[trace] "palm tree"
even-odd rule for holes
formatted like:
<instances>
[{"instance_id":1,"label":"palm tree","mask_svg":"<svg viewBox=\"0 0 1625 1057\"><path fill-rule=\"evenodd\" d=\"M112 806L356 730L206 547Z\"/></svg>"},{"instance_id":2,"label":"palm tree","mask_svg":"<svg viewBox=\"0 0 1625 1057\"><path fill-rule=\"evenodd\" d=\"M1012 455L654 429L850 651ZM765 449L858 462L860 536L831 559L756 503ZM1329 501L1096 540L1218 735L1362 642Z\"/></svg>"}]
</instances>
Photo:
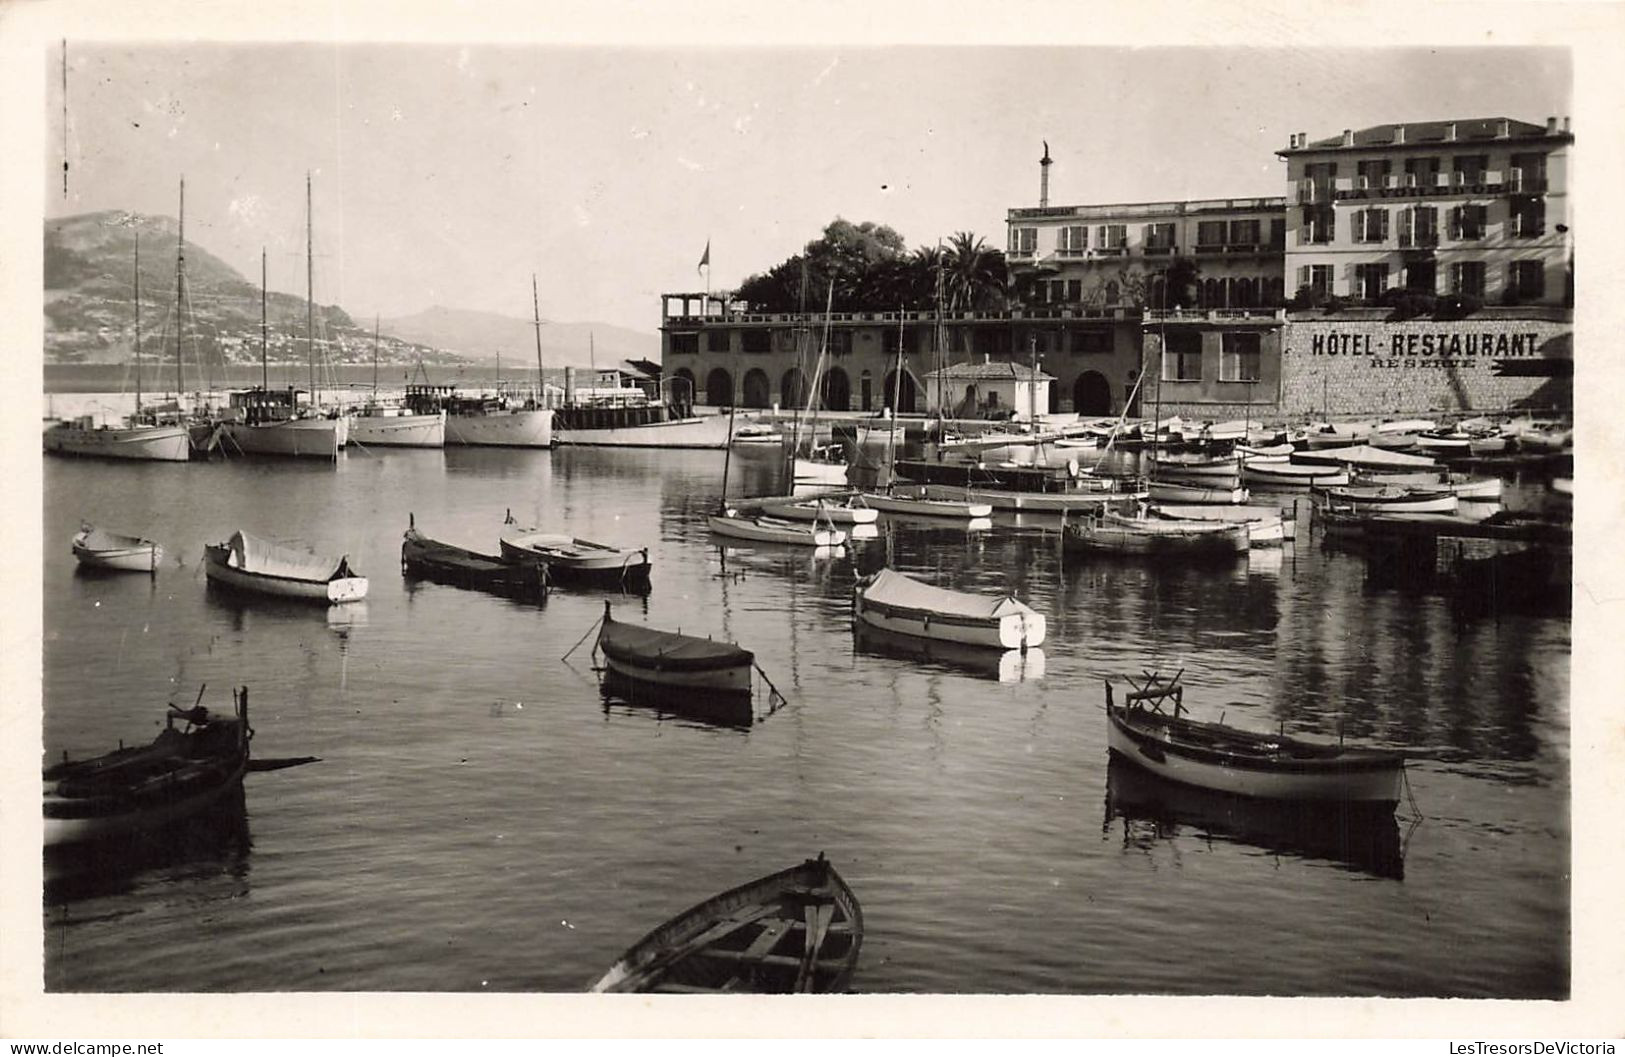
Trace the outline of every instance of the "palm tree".
<instances>
[{"instance_id":1,"label":"palm tree","mask_svg":"<svg viewBox=\"0 0 1625 1057\"><path fill-rule=\"evenodd\" d=\"M989 246L984 239L969 232L961 231L951 236L944 254L946 288L944 292L948 308L952 310L972 310L1001 306L1006 287L1006 267L1003 253Z\"/></svg>"}]
</instances>

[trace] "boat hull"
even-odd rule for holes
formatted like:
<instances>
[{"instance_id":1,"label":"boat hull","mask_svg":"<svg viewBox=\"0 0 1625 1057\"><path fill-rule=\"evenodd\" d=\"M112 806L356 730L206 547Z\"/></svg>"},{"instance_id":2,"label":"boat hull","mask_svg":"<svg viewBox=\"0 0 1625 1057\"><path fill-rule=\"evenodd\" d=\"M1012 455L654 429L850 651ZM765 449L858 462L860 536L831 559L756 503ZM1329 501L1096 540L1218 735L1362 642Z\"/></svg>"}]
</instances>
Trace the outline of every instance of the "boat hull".
<instances>
[{"instance_id":1,"label":"boat hull","mask_svg":"<svg viewBox=\"0 0 1625 1057\"><path fill-rule=\"evenodd\" d=\"M58 454L131 460L184 462L191 458L191 440L189 431L183 426L169 426L91 429L68 425L59 425L44 431L44 450Z\"/></svg>"},{"instance_id":2,"label":"boat hull","mask_svg":"<svg viewBox=\"0 0 1625 1057\"><path fill-rule=\"evenodd\" d=\"M1038 513L1076 513L1098 511L1109 505L1128 500L1148 498L1147 490L1114 492L1029 492L982 489L966 489L949 485L925 485L924 492L925 498L966 502L989 506L993 510Z\"/></svg>"},{"instance_id":3,"label":"boat hull","mask_svg":"<svg viewBox=\"0 0 1625 1057\"><path fill-rule=\"evenodd\" d=\"M1275 759L1244 759L1199 745L1182 744L1177 733L1182 720L1141 712L1137 721L1125 718L1132 710L1119 704L1108 707L1108 750L1161 778L1225 794L1267 800L1364 804L1393 808L1402 796L1403 758L1394 753L1354 752L1335 758L1294 759L1288 752ZM1294 744L1287 739L1274 739L1284 747ZM1235 733L1246 739L1246 731Z\"/></svg>"},{"instance_id":4,"label":"boat hull","mask_svg":"<svg viewBox=\"0 0 1625 1057\"><path fill-rule=\"evenodd\" d=\"M547 448L555 444L554 413L551 409L516 409L476 415L448 414L444 429L445 445Z\"/></svg>"},{"instance_id":5,"label":"boat hull","mask_svg":"<svg viewBox=\"0 0 1625 1057\"><path fill-rule=\"evenodd\" d=\"M716 449L725 449L729 443L729 424L726 416L710 415L702 417L671 419L662 422L601 428L558 428L553 431L555 442L560 445L587 446Z\"/></svg>"},{"instance_id":6,"label":"boat hull","mask_svg":"<svg viewBox=\"0 0 1625 1057\"><path fill-rule=\"evenodd\" d=\"M73 546L73 553L77 561L87 568L150 573L156 571L163 558L162 546L155 543L137 547L121 548L114 550L91 550L76 541Z\"/></svg>"},{"instance_id":7,"label":"boat hull","mask_svg":"<svg viewBox=\"0 0 1625 1057\"><path fill-rule=\"evenodd\" d=\"M838 529L823 529L785 522L780 524L767 519L722 515L713 515L708 518L709 529L715 534L732 538L753 541L817 547L835 547L846 543L846 533Z\"/></svg>"},{"instance_id":8,"label":"boat hull","mask_svg":"<svg viewBox=\"0 0 1625 1057\"><path fill-rule=\"evenodd\" d=\"M220 432L222 445L230 453L336 459L347 435L346 421L343 417L331 419L323 418L295 419L258 425L230 422L223 423Z\"/></svg>"},{"instance_id":9,"label":"boat hull","mask_svg":"<svg viewBox=\"0 0 1625 1057\"><path fill-rule=\"evenodd\" d=\"M1315 487L1339 486L1348 484L1350 479L1349 471L1334 467L1304 466L1297 464L1267 463L1259 464L1249 461L1243 465L1242 476L1245 483L1250 486L1282 490L1308 491Z\"/></svg>"},{"instance_id":10,"label":"boat hull","mask_svg":"<svg viewBox=\"0 0 1625 1057\"><path fill-rule=\"evenodd\" d=\"M771 517L810 522L826 521L832 524L872 524L878 520L879 509L872 506L850 506L842 499L820 502L815 498L805 500L785 501L764 503L761 508L764 514Z\"/></svg>"},{"instance_id":11,"label":"boat hull","mask_svg":"<svg viewBox=\"0 0 1625 1057\"><path fill-rule=\"evenodd\" d=\"M63 802L61 798L46 797L43 842L47 850L64 846L114 840L159 830L200 813L240 790L248 762L246 756L234 766L223 771L220 780L190 795L173 798L165 802L94 817L68 818L51 817L52 808Z\"/></svg>"},{"instance_id":12,"label":"boat hull","mask_svg":"<svg viewBox=\"0 0 1625 1057\"><path fill-rule=\"evenodd\" d=\"M990 518L993 507L990 503L955 499L929 497L927 485L927 493L900 494L896 492L889 494L865 493L863 499L873 508L882 512L921 516L962 519Z\"/></svg>"},{"instance_id":13,"label":"boat hull","mask_svg":"<svg viewBox=\"0 0 1625 1057\"><path fill-rule=\"evenodd\" d=\"M1153 507L1151 512L1154 516L1177 520L1215 521L1246 525L1248 531L1249 545L1253 547L1280 545L1295 535L1295 520L1284 517L1279 511L1264 508L1225 506L1184 505L1171 504Z\"/></svg>"},{"instance_id":14,"label":"boat hull","mask_svg":"<svg viewBox=\"0 0 1625 1057\"><path fill-rule=\"evenodd\" d=\"M618 548L555 534L522 532L503 536L499 543L502 559L511 562L540 562L547 567L549 581L567 585L622 587L649 584L651 565L647 549Z\"/></svg>"},{"instance_id":15,"label":"boat hull","mask_svg":"<svg viewBox=\"0 0 1625 1057\"><path fill-rule=\"evenodd\" d=\"M1107 520L1066 525L1062 535L1063 551L1100 555L1116 555L1130 557L1165 557L1186 560L1229 560L1244 554L1251 547L1248 525L1211 522L1152 521L1149 525L1131 523L1133 519Z\"/></svg>"},{"instance_id":16,"label":"boat hull","mask_svg":"<svg viewBox=\"0 0 1625 1057\"><path fill-rule=\"evenodd\" d=\"M1151 481L1148 486L1149 498L1154 502L1158 501L1210 505L1238 505L1246 503L1249 497L1248 491L1241 487L1207 487L1200 485L1158 481Z\"/></svg>"},{"instance_id":17,"label":"boat hull","mask_svg":"<svg viewBox=\"0 0 1625 1057\"><path fill-rule=\"evenodd\" d=\"M226 563L230 548L209 544L205 549L205 574L209 581L234 590L278 597L333 604L361 601L367 594L368 582L365 577L343 577L326 581L318 581L258 573L233 567Z\"/></svg>"},{"instance_id":18,"label":"boat hull","mask_svg":"<svg viewBox=\"0 0 1625 1057\"><path fill-rule=\"evenodd\" d=\"M350 420L349 441L365 446L387 446L441 448L445 443L446 415L443 411L437 414L419 415L357 415Z\"/></svg>"}]
</instances>

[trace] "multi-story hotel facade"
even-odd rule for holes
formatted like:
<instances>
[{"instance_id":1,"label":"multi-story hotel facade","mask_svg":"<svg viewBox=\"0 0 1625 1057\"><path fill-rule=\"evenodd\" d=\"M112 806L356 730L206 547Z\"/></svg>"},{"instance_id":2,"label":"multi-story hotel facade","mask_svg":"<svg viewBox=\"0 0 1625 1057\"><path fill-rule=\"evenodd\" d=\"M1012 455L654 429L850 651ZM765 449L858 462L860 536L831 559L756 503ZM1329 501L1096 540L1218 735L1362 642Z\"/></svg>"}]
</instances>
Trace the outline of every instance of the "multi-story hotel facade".
<instances>
[{"instance_id":1,"label":"multi-story hotel facade","mask_svg":"<svg viewBox=\"0 0 1625 1057\"><path fill-rule=\"evenodd\" d=\"M1039 205L1007 210L1007 258L1012 307L1000 312L836 313L829 317L822 406L834 410L875 411L892 403L900 343L905 374L899 405L904 412L926 407L924 379L947 364L1010 360L1051 376L1046 412L1088 415L1163 413L1210 419L1325 414L1393 415L1566 402L1564 372L1533 361L1556 360L1571 368L1572 234L1567 192L1572 136L1566 119L1537 125L1501 117L1374 126L1315 141L1296 133L1281 152L1287 194L1279 197L1059 206L1049 204L1050 157L1041 159ZM824 342L825 317L757 314L723 296L665 295L662 326L665 374L702 404L793 407L807 395L801 349Z\"/></svg>"}]
</instances>

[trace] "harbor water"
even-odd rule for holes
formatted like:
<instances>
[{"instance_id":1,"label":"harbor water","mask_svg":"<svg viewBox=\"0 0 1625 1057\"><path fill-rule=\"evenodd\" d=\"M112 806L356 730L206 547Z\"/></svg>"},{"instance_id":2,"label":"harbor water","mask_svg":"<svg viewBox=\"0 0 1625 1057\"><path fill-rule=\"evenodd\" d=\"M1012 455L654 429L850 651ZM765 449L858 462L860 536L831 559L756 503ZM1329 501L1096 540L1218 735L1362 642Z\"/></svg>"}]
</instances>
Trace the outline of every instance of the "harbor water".
<instances>
[{"instance_id":1,"label":"harbor water","mask_svg":"<svg viewBox=\"0 0 1625 1057\"><path fill-rule=\"evenodd\" d=\"M47 459L44 471L44 758L82 758L153 737L168 702L229 707L232 686L249 687L256 758L318 757L320 762L247 776L241 817L139 861L49 884L42 904L47 991L580 991L655 924L722 889L825 852L861 900L867 929L853 989L864 992L1263 994L1561 998L1569 994L1569 621L1557 616L1459 614L1440 596L1371 587L1358 558L1322 549L1304 510L1297 544L1198 569L1063 557L1056 519L1002 516L980 529L883 518L875 534L833 554L718 542L705 526L722 486L723 452L446 450L350 451L338 460L133 464ZM1357 832L1319 820L1295 824L1169 794L1108 766L1103 680L1183 670L1186 703L1200 719L1407 752L1409 795L1391 824ZM714 725L601 695L589 649L607 598L619 619L740 642L787 699L748 727ZM506 510L520 522L650 549L653 585L646 597L556 589L541 606L401 578L398 549L410 515L426 536L494 553ZM958 590L1014 594L1048 616L1043 653L975 663L854 639L850 605L855 578L886 565ZM232 597L206 585L201 550L238 530L348 556L372 586L366 602L331 609ZM167 553L156 576L78 573L68 542L81 521L159 539ZM732 493L770 492L781 472L772 453L734 453Z\"/></svg>"}]
</instances>

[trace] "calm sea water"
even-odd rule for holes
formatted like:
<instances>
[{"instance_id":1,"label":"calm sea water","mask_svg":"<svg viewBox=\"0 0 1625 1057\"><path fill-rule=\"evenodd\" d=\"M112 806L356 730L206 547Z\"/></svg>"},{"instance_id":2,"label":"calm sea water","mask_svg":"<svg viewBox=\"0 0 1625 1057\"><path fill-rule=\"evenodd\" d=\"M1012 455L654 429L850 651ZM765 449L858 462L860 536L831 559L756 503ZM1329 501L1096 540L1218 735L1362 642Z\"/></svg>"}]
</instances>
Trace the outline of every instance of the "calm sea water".
<instances>
[{"instance_id":1,"label":"calm sea water","mask_svg":"<svg viewBox=\"0 0 1625 1057\"><path fill-rule=\"evenodd\" d=\"M1438 597L1368 589L1362 564L1309 538L1214 571L1062 559L1055 521L1002 518L982 532L901 521L835 555L716 543L703 520L720 487L722 453L452 450L349 453L334 464L283 462L127 465L48 459L45 468L45 757L87 756L153 736L167 701L229 705L229 687L249 686L257 758L319 756L319 763L247 777L242 818L194 831L162 854L47 888L45 986L52 991L579 991L647 929L713 892L825 851L859 895L868 927L854 988L869 991L1563 997L1569 988L1568 621L1543 617L1460 618ZM1161 790L1107 766L1102 681L1151 668L1184 670L1188 705L1233 724L1405 748L1413 797L1389 828L1262 816ZM750 648L789 702L747 729L721 727L603 699L583 644L609 597L619 618L735 640ZM541 607L401 579L397 554L410 513L428 535L492 552L507 508L520 520L651 548L655 576L647 599L559 590ZM980 668L855 643L849 613L854 578L886 564L958 589L1014 593L1049 615L1044 655ZM372 583L366 603L332 610L231 599L205 586L201 547L238 529L348 555ZM157 577L77 574L67 542L81 519L161 539L169 553ZM767 492L778 473L771 456L734 455L735 491Z\"/></svg>"}]
</instances>

